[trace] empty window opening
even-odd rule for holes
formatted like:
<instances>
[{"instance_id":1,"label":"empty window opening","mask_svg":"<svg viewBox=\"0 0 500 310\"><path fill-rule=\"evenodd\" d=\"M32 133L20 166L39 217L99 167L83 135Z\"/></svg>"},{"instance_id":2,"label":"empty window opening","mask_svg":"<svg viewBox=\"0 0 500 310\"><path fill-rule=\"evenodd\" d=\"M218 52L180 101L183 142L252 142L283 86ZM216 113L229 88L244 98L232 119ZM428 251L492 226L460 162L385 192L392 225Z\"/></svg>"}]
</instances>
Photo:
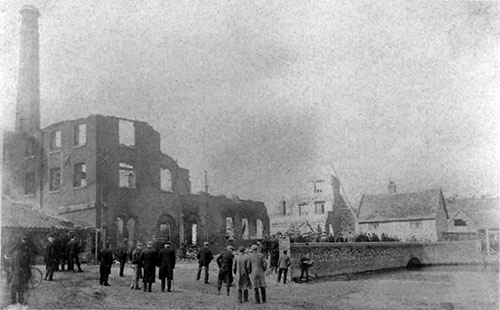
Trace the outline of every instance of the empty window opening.
<instances>
[{"instance_id":1,"label":"empty window opening","mask_svg":"<svg viewBox=\"0 0 500 310\"><path fill-rule=\"evenodd\" d=\"M50 175L49 190L52 191L57 191L61 189L61 169L59 168L53 168L51 169L50 170Z\"/></svg>"},{"instance_id":2,"label":"empty window opening","mask_svg":"<svg viewBox=\"0 0 500 310\"><path fill-rule=\"evenodd\" d=\"M454 222L454 226L467 226L467 223L462 219L455 219Z\"/></svg>"},{"instance_id":3,"label":"empty window opening","mask_svg":"<svg viewBox=\"0 0 500 310\"><path fill-rule=\"evenodd\" d=\"M249 230L248 219L244 218L242 220L242 239L249 239Z\"/></svg>"},{"instance_id":4,"label":"empty window opening","mask_svg":"<svg viewBox=\"0 0 500 310\"><path fill-rule=\"evenodd\" d=\"M119 186L122 188L135 188L136 184L135 182L135 178L134 167L131 165L124 163L120 163L119 166Z\"/></svg>"},{"instance_id":5,"label":"empty window opening","mask_svg":"<svg viewBox=\"0 0 500 310\"><path fill-rule=\"evenodd\" d=\"M169 169L161 169L161 190L166 191L172 191L172 182L171 173Z\"/></svg>"},{"instance_id":6,"label":"empty window opening","mask_svg":"<svg viewBox=\"0 0 500 310\"><path fill-rule=\"evenodd\" d=\"M226 239L233 240L234 238L234 231L233 220L231 217L227 217L226 220Z\"/></svg>"},{"instance_id":7,"label":"empty window opening","mask_svg":"<svg viewBox=\"0 0 500 310\"><path fill-rule=\"evenodd\" d=\"M74 127L74 146L81 146L86 144L86 124L81 124Z\"/></svg>"},{"instance_id":8,"label":"empty window opening","mask_svg":"<svg viewBox=\"0 0 500 310\"><path fill-rule=\"evenodd\" d=\"M263 224L262 220L258 219L256 221L256 237L259 239L263 238Z\"/></svg>"},{"instance_id":9,"label":"empty window opening","mask_svg":"<svg viewBox=\"0 0 500 310\"><path fill-rule=\"evenodd\" d=\"M191 244L197 244L197 235L198 225L196 224L192 224L191 230L192 232Z\"/></svg>"},{"instance_id":10,"label":"empty window opening","mask_svg":"<svg viewBox=\"0 0 500 310\"><path fill-rule=\"evenodd\" d=\"M122 218L118 217L117 219L116 217L116 223L118 239L119 240L123 239L124 227L124 220L123 222Z\"/></svg>"},{"instance_id":11,"label":"empty window opening","mask_svg":"<svg viewBox=\"0 0 500 310\"><path fill-rule=\"evenodd\" d=\"M51 150L55 150L60 149L62 144L61 141L61 131L59 130L57 131L55 131L51 132L50 141L50 148Z\"/></svg>"},{"instance_id":12,"label":"empty window opening","mask_svg":"<svg viewBox=\"0 0 500 310\"><path fill-rule=\"evenodd\" d=\"M34 195L35 193L35 174L33 173L27 173L25 177L25 194L28 195Z\"/></svg>"},{"instance_id":13,"label":"empty window opening","mask_svg":"<svg viewBox=\"0 0 500 310\"><path fill-rule=\"evenodd\" d=\"M86 164L82 163L81 163L74 165L74 182L73 186L76 188L84 187L87 185L86 182Z\"/></svg>"},{"instance_id":14,"label":"empty window opening","mask_svg":"<svg viewBox=\"0 0 500 310\"><path fill-rule=\"evenodd\" d=\"M119 120L119 141L120 145L129 146L135 146L135 127L133 122L125 120Z\"/></svg>"}]
</instances>

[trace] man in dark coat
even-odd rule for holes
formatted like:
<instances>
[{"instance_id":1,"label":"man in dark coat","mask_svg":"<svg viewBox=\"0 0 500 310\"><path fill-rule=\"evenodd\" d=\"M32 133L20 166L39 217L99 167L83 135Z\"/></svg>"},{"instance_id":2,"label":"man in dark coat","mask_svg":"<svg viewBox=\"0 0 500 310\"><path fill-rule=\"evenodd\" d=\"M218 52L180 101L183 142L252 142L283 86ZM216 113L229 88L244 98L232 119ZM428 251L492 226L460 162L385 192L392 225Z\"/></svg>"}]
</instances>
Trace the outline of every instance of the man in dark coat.
<instances>
[{"instance_id":1,"label":"man in dark coat","mask_svg":"<svg viewBox=\"0 0 500 310\"><path fill-rule=\"evenodd\" d=\"M68 271L69 269L69 257L68 244L71 238L70 236L70 232L68 232L64 231L61 236L59 242L59 253L61 268L60 270L63 271L65 270L65 265L68 265Z\"/></svg>"},{"instance_id":2,"label":"man in dark coat","mask_svg":"<svg viewBox=\"0 0 500 310\"><path fill-rule=\"evenodd\" d=\"M119 246L116 253L116 256L120 264L119 275L121 277L125 276L124 275L124 268L127 261L128 240L128 239L125 238L123 241L124 242L120 245Z\"/></svg>"},{"instance_id":3,"label":"man in dark coat","mask_svg":"<svg viewBox=\"0 0 500 310\"><path fill-rule=\"evenodd\" d=\"M27 237L23 236L19 244L13 249L12 254L13 252L12 259L13 257L12 264L11 295L11 303L14 304L18 303L25 304L24 299L24 292L27 290L28 282L31 276L31 252L27 241Z\"/></svg>"},{"instance_id":4,"label":"man in dark coat","mask_svg":"<svg viewBox=\"0 0 500 310\"><path fill-rule=\"evenodd\" d=\"M200 252L197 255L199 266L197 274L196 280L199 280L203 268L205 268L205 279L204 283L208 285L209 271L209 265L210 263L213 259L213 255L210 249L208 248L209 244L210 243L206 242L205 241L204 246Z\"/></svg>"},{"instance_id":5,"label":"man in dark coat","mask_svg":"<svg viewBox=\"0 0 500 310\"><path fill-rule=\"evenodd\" d=\"M98 260L100 261L100 285L106 286L110 286L108 282L109 276L111 272L111 269L113 261L113 255L111 250L110 249L109 242L105 242L105 247L99 254Z\"/></svg>"},{"instance_id":6,"label":"man in dark coat","mask_svg":"<svg viewBox=\"0 0 500 310\"><path fill-rule=\"evenodd\" d=\"M173 269L175 268L176 258L175 250L171 248L171 243L167 242L162 250L159 251L158 259L159 263L159 278L161 281L161 292L165 292L165 277L167 280L167 292L171 292L171 285L173 277Z\"/></svg>"},{"instance_id":7,"label":"man in dark coat","mask_svg":"<svg viewBox=\"0 0 500 310\"><path fill-rule=\"evenodd\" d=\"M139 258L139 265L143 270L144 274L143 275L144 291L152 292L152 285L155 281L156 266L157 266L158 251L153 247L153 242L148 240L147 244L147 248L142 251Z\"/></svg>"},{"instance_id":8,"label":"man in dark coat","mask_svg":"<svg viewBox=\"0 0 500 310\"><path fill-rule=\"evenodd\" d=\"M84 272L82 271L80 262L79 257L80 252L81 252L79 243L75 236L74 235L68 243L69 259L68 271L69 270L71 270L75 272L74 268L75 263L77 267L79 272Z\"/></svg>"},{"instance_id":9,"label":"man in dark coat","mask_svg":"<svg viewBox=\"0 0 500 310\"><path fill-rule=\"evenodd\" d=\"M219 272L217 286L219 294L222 286L222 282L226 283L227 290L227 294L229 297L230 289L233 279L232 275L232 271L234 256L232 252L234 247L230 246L227 246L226 250L222 252L219 256L216 261L219 267Z\"/></svg>"},{"instance_id":10,"label":"man in dark coat","mask_svg":"<svg viewBox=\"0 0 500 310\"><path fill-rule=\"evenodd\" d=\"M55 238L51 236L48 237L48 242L45 247L45 253L46 273L44 279L44 280L53 281L53 275L56 268L58 264L58 253L59 251L55 242Z\"/></svg>"}]
</instances>

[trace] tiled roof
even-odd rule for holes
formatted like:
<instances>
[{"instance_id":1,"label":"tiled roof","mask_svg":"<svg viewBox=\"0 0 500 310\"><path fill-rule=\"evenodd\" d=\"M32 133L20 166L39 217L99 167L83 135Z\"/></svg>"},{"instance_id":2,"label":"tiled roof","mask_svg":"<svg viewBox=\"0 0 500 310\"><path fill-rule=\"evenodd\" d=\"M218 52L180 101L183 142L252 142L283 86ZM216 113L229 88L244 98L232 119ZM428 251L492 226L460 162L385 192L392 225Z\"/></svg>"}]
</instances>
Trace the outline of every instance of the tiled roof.
<instances>
[{"instance_id":1,"label":"tiled roof","mask_svg":"<svg viewBox=\"0 0 500 310\"><path fill-rule=\"evenodd\" d=\"M415 193L393 194L365 195L362 199L358 212L358 218L359 222L393 221L434 218L436 217L438 205L441 198L441 191L438 189L434 189Z\"/></svg>"},{"instance_id":2,"label":"tiled roof","mask_svg":"<svg viewBox=\"0 0 500 310\"><path fill-rule=\"evenodd\" d=\"M48 215L33 209L31 207L19 202L10 201L6 199L2 199L1 212L1 221L2 227L32 229L48 229L53 227L56 228L76 228L78 225L70 221L60 218Z\"/></svg>"},{"instance_id":3,"label":"tiled roof","mask_svg":"<svg viewBox=\"0 0 500 310\"><path fill-rule=\"evenodd\" d=\"M465 198L463 199L459 199L449 200L446 202L450 218L453 218L461 210L477 227L486 228L499 228L500 226L499 220L500 220L500 198L486 198L482 199L476 198Z\"/></svg>"}]
</instances>

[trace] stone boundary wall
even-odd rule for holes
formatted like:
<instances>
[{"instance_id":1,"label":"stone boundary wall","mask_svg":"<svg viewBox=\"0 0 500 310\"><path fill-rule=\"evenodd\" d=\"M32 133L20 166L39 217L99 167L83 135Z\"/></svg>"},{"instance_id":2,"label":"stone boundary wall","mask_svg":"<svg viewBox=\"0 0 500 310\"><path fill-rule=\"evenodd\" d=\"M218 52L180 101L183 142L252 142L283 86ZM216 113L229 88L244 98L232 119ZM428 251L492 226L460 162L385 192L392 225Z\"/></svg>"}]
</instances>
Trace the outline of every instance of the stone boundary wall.
<instances>
[{"instance_id":1,"label":"stone boundary wall","mask_svg":"<svg viewBox=\"0 0 500 310\"><path fill-rule=\"evenodd\" d=\"M466 242L444 242L428 243L406 242L371 242L349 243L289 243L289 251L292 261L290 275L292 279L300 277L300 258L308 253L314 262L313 267L310 268L310 277L332 276L357 273L387 269L406 267L411 258L416 258L424 265L447 264L479 264L484 262L479 246L479 242L473 241Z\"/></svg>"},{"instance_id":2,"label":"stone boundary wall","mask_svg":"<svg viewBox=\"0 0 500 310\"><path fill-rule=\"evenodd\" d=\"M481 264L485 262L485 256L481 251L481 246L480 241L458 241L456 242L447 242L423 243L424 252L422 256L422 263L427 264L439 265L440 264L452 265L457 264Z\"/></svg>"}]
</instances>

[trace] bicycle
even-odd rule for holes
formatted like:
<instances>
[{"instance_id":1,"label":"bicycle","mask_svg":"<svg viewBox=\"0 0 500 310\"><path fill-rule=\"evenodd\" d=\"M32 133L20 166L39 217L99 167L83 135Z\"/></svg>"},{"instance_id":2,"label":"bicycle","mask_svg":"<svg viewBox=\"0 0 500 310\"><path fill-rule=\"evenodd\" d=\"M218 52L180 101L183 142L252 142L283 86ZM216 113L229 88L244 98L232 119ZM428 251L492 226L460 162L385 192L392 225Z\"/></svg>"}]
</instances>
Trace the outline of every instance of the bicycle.
<instances>
[{"instance_id":1,"label":"bicycle","mask_svg":"<svg viewBox=\"0 0 500 310\"><path fill-rule=\"evenodd\" d=\"M28 280L28 288L31 289L37 288L42 282L43 280L43 273L39 268L34 266L30 266L30 274L31 274ZM4 255L3 259L2 268L6 275L7 284L11 284L10 283L12 279L12 259L9 255Z\"/></svg>"}]
</instances>

